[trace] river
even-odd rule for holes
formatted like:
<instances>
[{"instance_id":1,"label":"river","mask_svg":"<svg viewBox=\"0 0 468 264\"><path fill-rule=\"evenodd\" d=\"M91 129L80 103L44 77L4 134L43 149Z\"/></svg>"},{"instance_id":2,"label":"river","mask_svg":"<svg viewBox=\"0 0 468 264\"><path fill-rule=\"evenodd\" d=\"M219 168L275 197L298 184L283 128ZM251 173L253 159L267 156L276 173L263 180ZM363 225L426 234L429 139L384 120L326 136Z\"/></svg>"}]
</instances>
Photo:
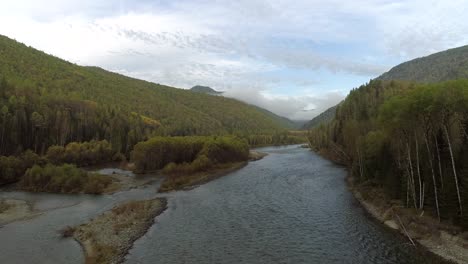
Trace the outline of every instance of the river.
<instances>
[{"instance_id":1,"label":"river","mask_svg":"<svg viewBox=\"0 0 468 264\"><path fill-rule=\"evenodd\" d=\"M0 228L0 255L3 263L83 263L83 257L79 245L72 239L61 239L57 231L68 225L78 225L111 208L117 203L131 199L144 199L160 196L168 196L168 208L142 238L138 239L126 258L126 263L305 263L430 263L433 257L415 250L405 239L369 218L346 187L345 181L346 171L312 152L297 146L263 148L259 150L270 154L264 159L254 162L235 172L189 191L183 191L162 195L156 193L159 182L137 189L104 196L33 194L21 192L1 192L0 197L27 200L34 204L35 209L43 212L40 216L27 220L12 223Z\"/></svg>"}]
</instances>

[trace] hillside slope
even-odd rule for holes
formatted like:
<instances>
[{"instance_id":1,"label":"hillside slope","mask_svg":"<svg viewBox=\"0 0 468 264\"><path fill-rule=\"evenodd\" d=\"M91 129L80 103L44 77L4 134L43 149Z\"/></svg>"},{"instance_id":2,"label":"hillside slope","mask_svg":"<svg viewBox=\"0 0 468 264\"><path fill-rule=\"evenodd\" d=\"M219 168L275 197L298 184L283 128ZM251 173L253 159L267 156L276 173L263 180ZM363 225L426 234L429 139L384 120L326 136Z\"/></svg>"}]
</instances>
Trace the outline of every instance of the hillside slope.
<instances>
[{"instance_id":1,"label":"hillside slope","mask_svg":"<svg viewBox=\"0 0 468 264\"><path fill-rule=\"evenodd\" d=\"M326 156L347 165L355 185L361 187L368 200L387 208L392 207L397 199L403 207L410 208L420 216L424 211L434 224L437 220L458 226L464 230L468 229L468 215L463 213L468 203L468 128L468 46L463 46L400 64L376 79L351 91L344 101L338 106L334 120L325 126L317 127L309 132L309 140L312 146ZM424 224L418 223L417 227L420 231ZM446 226L438 226L442 231Z\"/></svg>"},{"instance_id":2,"label":"hillside slope","mask_svg":"<svg viewBox=\"0 0 468 264\"><path fill-rule=\"evenodd\" d=\"M412 81L420 83L431 83L440 82L458 79L468 79L468 45L433 54L402 63L394 67L389 71L376 78L376 80L391 80ZM319 124L331 121L333 118L332 112L336 111L336 106L334 106L310 121L302 129L310 129Z\"/></svg>"},{"instance_id":3,"label":"hillside slope","mask_svg":"<svg viewBox=\"0 0 468 264\"><path fill-rule=\"evenodd\" d=\"M336 110L338 106L339 105L335 105L335 106L329 108L302 126L302 129L306 130L311 129L313 128L329 122L335 117Z\"/></svg>"},{"instance_id":4,"label":"hillside slope","mask_svg":"<svg viewBox=\"0 0 468 264\"><path fill-rule=\"evenodd\" d=\"M457 79L464 79L468 78L468 46L462 46L462 47L451 49L409 61L396 66L389 71L381 75L376 79L385 80L402 80L419 82L424 83L429 83L445 81Z\"/></svg>"},{"instance_id":5,"label":"hillside slope","mask_svg":"<svg viewBox=\"0 0 468 264\"><path fill-rule=\"evenodd\" d=\"M47 145L94 139L111 138L125 149L129 149L138 139L143 139L148 135L200 135L223 134L258 134L271 133L285 128L280 117L234 99L183 90L128 77L95 67L82 67L47 54L0 35L0 81L0 109L2 109L2 127L9 127L11 131L3 131L0 145L0 154L17 152L32 146L34 141ZM45 135L35 138L38 133L37 129ZM128 138L133 138L131 145Z\"/></svg>"},{"instance_id":6,"label":"hillside slope","mask_svg":"<svg viewBox=\"0 0 468 264\"><path fill-rule=\"evenodd\" d=\"M193 124L194 133L207 133L217 130L231 132L238 130L247 130L251 131L277 129L283 128L270 115L266 115L255 107L230 98L215 97L194 93L184 90L135 79L114 73L95 67L81 67L28 47L1 35L0 40L0 75L9 81L19 85L23 84L45 88L49 90L59 90L84 100L90 100L105 104L111 104L116 103L130 111L135 111L149 116L160 121L163 126L174 127L173 120L179 117L183 120L192 121L200 121L210 123L208 128L198 128ZM171 132L176 132L176 127Z\"/></svg>"},{"instance_id":7,"label":"hillside slope","mask_svg":"<svg viewBox=\"0 0 468 264\"><path fill-rule=\"evenodd\" d=\"M405 81L374 80L369 83L351 91L344 102L338 106L334 120L326 126L315 128L309 132L309 140L313 146L327 156L347 165L356 183L369 184L382 189L389 199L400 199L408 207L428 212L434 216L443 219L452 219L453 223L468 229L467 215L461 215L468 202L468 135L468 121L466 117L468 112L468 79L427 84L421 84Z\"/></svg>"}]
</instances>

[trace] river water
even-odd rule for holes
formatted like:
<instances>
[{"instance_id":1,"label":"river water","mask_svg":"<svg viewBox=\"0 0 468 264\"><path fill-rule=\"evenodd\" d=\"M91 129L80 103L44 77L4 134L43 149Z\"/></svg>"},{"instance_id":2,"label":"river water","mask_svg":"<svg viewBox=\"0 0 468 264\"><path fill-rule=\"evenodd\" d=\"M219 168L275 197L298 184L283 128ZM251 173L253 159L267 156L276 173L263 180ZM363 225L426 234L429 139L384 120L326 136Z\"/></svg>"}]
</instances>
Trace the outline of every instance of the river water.
<instances>
[{"instance_id":1,"label":"river water","mask_svg":"<svg viewBox=\"0 0 468 264\"><path fill-rule=\"evenodd\" d=\"M142 238L137 240L126 259L127 263L304 263L436 263L432 257L415 250L401 237L369 218L348 190L344 181L346 171L308 150L293 146L264 148L259 150L270 154L264 159L251 163L242 169L192 190L164 194L168 199L168 208ZM22 199L32 202L37 210L42 210L44 214L32 219L13 223L0 228L0 263L83 263L83 257L79 245L71 239L62 239L56 231L68 225L77 225L111 208L117 203L131 199L147 199L161 195L155 193L159 182L146 187L104 196L35 194L20 192L3 192L0 197Z\"/></svg>"}]
</instances>

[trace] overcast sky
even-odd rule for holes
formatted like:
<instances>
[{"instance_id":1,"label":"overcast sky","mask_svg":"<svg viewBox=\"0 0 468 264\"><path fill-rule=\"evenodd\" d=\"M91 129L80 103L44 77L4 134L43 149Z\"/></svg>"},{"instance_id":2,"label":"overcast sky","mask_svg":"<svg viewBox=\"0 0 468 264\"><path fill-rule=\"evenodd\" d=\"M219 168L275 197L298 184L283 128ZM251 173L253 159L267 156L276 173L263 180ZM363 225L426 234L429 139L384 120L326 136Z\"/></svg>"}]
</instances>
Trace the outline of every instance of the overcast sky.
<instances>
[{"instance_id":1,"label":"overcast sky","mask_svg":"<svg viewBox=\"0 0 468 264\"><path fill-rule=\"evenodd\" d=\"M43 0L0 0L0 33L53 55L83 65L93 65L134 77L182 88L189 88L198 84L225 91L227 95L264 107L276 113L294 119L309 119L342 100L349 90L366 82L404 61L450 48L468 44L468 0L435 1L425 0L404 1L372 0L343 1L339 0L318 1L314 0L285 1L235 0L222 1L188 0L156 1L142 0L79 0Z\"/></svg>"}]
</instances>

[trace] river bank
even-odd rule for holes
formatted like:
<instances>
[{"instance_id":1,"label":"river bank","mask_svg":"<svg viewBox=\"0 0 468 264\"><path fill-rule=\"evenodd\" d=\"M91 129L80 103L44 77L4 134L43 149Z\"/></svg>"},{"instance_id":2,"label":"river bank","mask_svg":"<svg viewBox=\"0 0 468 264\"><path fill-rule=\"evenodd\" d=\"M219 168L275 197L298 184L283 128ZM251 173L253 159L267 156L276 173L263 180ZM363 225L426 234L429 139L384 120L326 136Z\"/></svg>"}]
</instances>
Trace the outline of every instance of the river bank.
<instances>
[{"instance_id":1,"label":"river bank","mask_svg":"<svg viewBox=\"0 0 468 264\"><path fill-rule=\"evenodd\" d=\"M33 210L31 205L27 201L16 199L0 199L0 227L4 225L8 224L12 222L30 218L39 215L40 213Z\"/></svg>"},{"instance_id":2,"label":"river bank","mask_svg":"<svg viewBox=\"0 0 468 264\"><path fill-rule=\"evenodd\" d=\"M137 188L141 188L163 177L161 174L134 174L132 171L128 170L124 167L109 167L113 164L108 164L106 165L83 168L82 169L90 174L94 174L98 177L108 178L110 182L107 186L103 187L101 192L100 192L95 195L110 195L115 193ZM34 193L47 193L70 194L84 194L87 192L62 192L32 191L21 187L19 182L18 182L7 185L0 186L0 191L14 192L17 191L24 191Z\"/></svg>"},{"instance_id":3,"label":"river bank","mask_svg":"<svg viewBox=\"0 0 468 264\"><path fill-rule=\"evenodd\" d=\"M154 224L155 217L162 213L167 207L167 202L165 198L159 198L150 200L132 201L118 205L87 223L76 227L71 227L62 231L64 236L72 236L77 240L84 250L86 264L103 263L122 263L126 255L136 240L145 234L150 227Z\"/></svg>"},{"instance_id":4,"label":"river bank","mask_svg":"<svg viewBox=\"0 0 468 264\"><path fill-rule=\"evenodd\" d=\"M119 192L123 192L138 188L143 188L164 177L162 174L134 174L132 171L128 170L129 166L123 166L120 164L111 163L103 165L95 166L83 168L90 173L97 173L112 178L112 183L103 191L102 195L111 195ZM0 199L0 227L10 223L39 216L42 212L34 210L34 206L25 200L15 199ZM206 172L199 173L195 175L190 175L190 180L176 189L168 188L161 188L159 192L164 192L176 190L189 190L215 179L236 171L248 164L247 162L240 162L218 167ZM249 156L249 161L256 161L264 158L268 154L252 150ZM16 182L7 186L2 186L2 191L14 192L22 190Z\"/></svg>"},{"instance_id":5,"label":"river bank","mask_svg":"<svg viewBox=\"0 0 468 264\"><path fill-rule=\"evenodd\" d=\"M197 187L208 182L216 179L238 170L246 166L248 162L257 161L262 159L268 154L260 152L251 150L249 154L249 160L240 162L220 164L214 166L208 170L195 173L191 174L177 175L170 175L166 176L159 189L158 192L162 193L167 192L181 190L189 190Z\"/></svg>"},{"instance_id":6,"label":"river bank","mask_svg":"<svg viewBox=\"0 0 468 264\"><path fill-rule=\"evenodd\" d=\"M83 249L85 256L85 263L89 264L98 263L121 263L135 241L147 232L147 231L154 223L154 219L167 208L167 201L164 197L151 200L137 201L120 204L85 224L75 227L70 227L61 231L64 237L73 236ZM200 185L233 172L247 165L248 161L230 164L197 174L190 175L190 181L186 181L184 185L179 185L177 189L187 190L192 189ZM104 174L108 175L114 178L118 185L111 189L108 193L134 188L148 184L148 179L138 181L133 178L137 175L125 175L119 169L115 170L107 169ZM249 157L249 161L256 161L264 158L268 154L255 151L251 151ZM169 191L162 182L159 192Z\"/></svg>"},{"instance_id":7,"label":"river bank","mask_svg":"<svg viewBox=\"0 0 468 264\"><path fill-rule=\"evenodd\" d=\"M61 263L80 264L85 263L85 255L81 245L73 238L62 238L59 232L68 226L75 227L88 223L126 202L149 200L165 196L168 198L168 209L155 218L156 222L134 243L124 259L124 263L152 264L157 263L218 263L222 264L243 263L267 264L272 263L355 263L398 264L431 263L433 258L422 255L399 236L367 217L356 203L345 184L346 171L313 153L297 146L257 149L270 154L265 159L253 162L229 175L210 182L188 192L175 192L168 194L156 194L162 179L157 175L147 175L143 177L159 177L157 181L145 186L107 195L65 194L19 192L0 192L0 199L14 199L27 201L40 216L10 223L0 228L0 254L4 263ZM109 173L124 173L109 169ZM101 233L100 228L92 232ZM106 227L114 228L109 223Z\"/></svg>"},{"instance_id":8,"label":"river bank","mask_svg":"<svg viewBox=\"0 0 468 264\"><path fill-rule=\"evenodd\" d=\"M207 171L199 172L192 174L188 174L177 176L167 176L161 184L158 192L162 193L181 190L190 190L208 182L226 175L230 173L240 169L248 164L248 162L240 162L236 163L233 163L218 165L216 167L212 168Z\"/></svg>"},{"instance_id":9,"label":"river bank","mask_svg":"<svg viewBox=\"0 0 468 264\"><path fill-rule=\"evenodd\" d=\"M448 223L440 222L435 217L426 212L405 208L400 200L390 200L386 198L382 190L365 185L359 186L355 184L352 177L348 176L346 181L350 190L365 210L375 219L389 228L398 232L404 236L416 247L420 247L451 263L468 263L468 232L462 232L460 228Z\"/></svg>"},{"instance_id":10,"label":"river bank","mask_svg":"<svg viewBox=\"0 0 468 264\"><path fill-rule=\"evenodd\" d=\"M257 151L253 150L250 150L249 155L249 161L257 161L262 159L268 155L267 153Z\"/></svg>"},{"instance_id":11,"label":"river bank","mask_svg":"<svg viewBox=\"0 0 468 264\"><path fill-rule=\"evenodd\" d=\"M164 176L157 174L142 175L134 174L130 171L124 170L122 169L108 168L97 171L99 174L103 174L108 176L112 178L113 180L112 184L106 188L103 194L112 194L118 192L127 191L131 189L143 187L150 184L156 180L158 180Z\"/></svg>"}]
</instances>

